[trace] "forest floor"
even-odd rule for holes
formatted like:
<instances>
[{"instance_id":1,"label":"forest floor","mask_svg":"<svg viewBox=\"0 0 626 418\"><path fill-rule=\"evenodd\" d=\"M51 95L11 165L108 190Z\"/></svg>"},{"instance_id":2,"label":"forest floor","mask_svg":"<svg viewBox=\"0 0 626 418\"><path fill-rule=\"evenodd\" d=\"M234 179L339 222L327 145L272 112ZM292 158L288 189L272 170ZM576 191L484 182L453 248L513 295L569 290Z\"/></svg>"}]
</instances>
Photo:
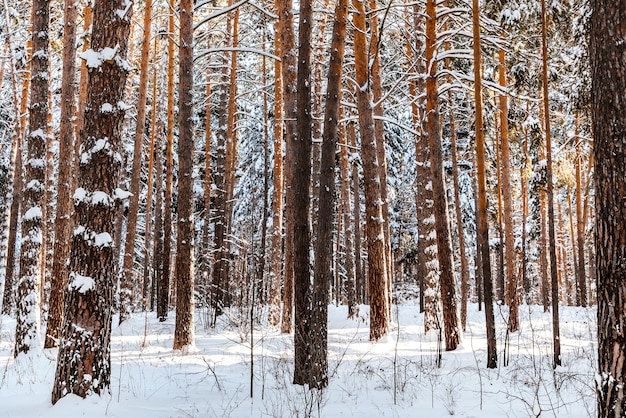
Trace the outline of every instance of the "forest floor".
<instances>
[{"instance_id":1,"label":"forest floor","mask_svg":"<svg viewBox=\"0 0 626 418\"><path fill-rule=\"evenodd\" d=\"M160 324L153 313L135 315L120 327L113 325L111 394L83 399L70 395L51 406L50 397L55 372L56 350L48 350L16 365L12 356L15 320L5 316L0 318L0 417L118 417L122 418L165 417L435 417L457 416L462 417L589 417L595 415L596 319L595 308L560 307L562 366L552 369L552 345L551 312L544 313L541 306L520 306L521 331L508 335L508 354L504 354L506 331L506 308L496 307L498 358L498 369L486 369L485 315L474 303L469 306L467 329L458 350L443 353L440 368L437 363L437 336L423 333L423 318L417 306L406 304L393 308L394 321L390 335L375 343L369 341L368 306L361 306L359 319L346 320L347 308L331 306L329 314L329 362L331 375L329 387L321 393L292 385L293 349L292 336L255 325L253 354L250 347L251 336L248 315L239 315L233 310L221 317L215 328L206 327L206 312L196 311L196 347L185 353L172 350L174 323L173 312L167 321Z\"/></svg>"}]
</instances>

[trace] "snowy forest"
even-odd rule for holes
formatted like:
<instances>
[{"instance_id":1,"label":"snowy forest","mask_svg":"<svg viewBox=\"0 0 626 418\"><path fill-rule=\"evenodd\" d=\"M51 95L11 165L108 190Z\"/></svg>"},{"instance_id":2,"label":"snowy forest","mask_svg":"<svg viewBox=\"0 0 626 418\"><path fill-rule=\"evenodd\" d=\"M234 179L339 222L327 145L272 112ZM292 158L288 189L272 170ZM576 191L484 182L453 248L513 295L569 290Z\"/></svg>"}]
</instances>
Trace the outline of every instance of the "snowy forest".
<instances>
[{"instance_id":1,"label":"snowy forest","mask_svg":"<svg viewBox=\"0 0 626 418\"><path fill-rule=\"evenodd\" d=\"M0 417L418 417L626 417L626 65L624 48L626 4L604 0L139 0L1 1L0 21Z\"/></svg>"}]
</instances>

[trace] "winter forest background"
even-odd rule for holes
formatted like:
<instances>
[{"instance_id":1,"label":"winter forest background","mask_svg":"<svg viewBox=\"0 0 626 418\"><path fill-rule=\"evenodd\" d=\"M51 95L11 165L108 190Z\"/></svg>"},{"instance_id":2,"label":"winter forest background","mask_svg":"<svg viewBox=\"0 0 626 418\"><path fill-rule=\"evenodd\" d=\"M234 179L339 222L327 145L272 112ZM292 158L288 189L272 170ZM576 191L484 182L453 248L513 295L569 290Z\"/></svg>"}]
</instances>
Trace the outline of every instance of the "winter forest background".
<instances>
[{"instance_id":1,"label":"winter forest background","mask_svg":"<svg viewBox=\"0 0 626 418\"><path fill-rule=\"evenodd\" d=\"M625 416L626 402L622 388L625 355L622 212L624 151L619 111L625 78L619 62L619 29L626 12L601 1L355 0L198 1L126 0L2 2L0 20L0 284L0 416L273 416L572 416Z\"/></svg>"}]
</instances>

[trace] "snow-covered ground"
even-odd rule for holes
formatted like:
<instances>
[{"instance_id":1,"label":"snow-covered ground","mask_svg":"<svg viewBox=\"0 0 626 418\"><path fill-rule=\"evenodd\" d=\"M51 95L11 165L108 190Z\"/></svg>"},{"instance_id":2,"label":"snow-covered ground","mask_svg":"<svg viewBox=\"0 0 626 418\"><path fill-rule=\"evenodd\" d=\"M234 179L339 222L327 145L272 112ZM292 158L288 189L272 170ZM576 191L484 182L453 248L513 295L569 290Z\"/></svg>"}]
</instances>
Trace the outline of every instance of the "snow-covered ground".
<instances>
[{"instance_id":1,"label":"snow-covered ground","mask_svg":"<svg viewBox=\"0 0 626 418\"><path fill-rule=\"evenodd\" d=\"M441 367L437 366L437 336L423 333L423 317L416 306L404 305L393 309L394 323L389 336L376 343L369 342L367 306L361 306L359 320L346 320L347 308L331 306L329 314L329 356L331 376L328 389L320 393L292 385L292 337L259 325L255 327L253 354L250 347L249 322L232 311L221 318L216 329L205 328L205 313L198 310L196 316L196 347L186 353L172 350L174 324L173 313L165 323L159 323L154 314L137 314L120 327L113 326L111 394L83 399L69 395L54 406L50 404L51 387L54 379L56 352L49 350L23 364L16 365L12 356L15 321L5 316L0 321L0 417L115 417L132 418L155 417L364 417L528 417L532 416L589 417L595 415L594 372L597 361L595 309L561 307L562 366L554 370L552 366L551 313L544 313L540 306L521 306L521 330L509 336L508 365L504 365L506 308L496 307L498 354L498 369L487 370L484 315L475 304L469 307L468 324L461 346L455 352L443 352Z\"/></svg>"}]
</instances>

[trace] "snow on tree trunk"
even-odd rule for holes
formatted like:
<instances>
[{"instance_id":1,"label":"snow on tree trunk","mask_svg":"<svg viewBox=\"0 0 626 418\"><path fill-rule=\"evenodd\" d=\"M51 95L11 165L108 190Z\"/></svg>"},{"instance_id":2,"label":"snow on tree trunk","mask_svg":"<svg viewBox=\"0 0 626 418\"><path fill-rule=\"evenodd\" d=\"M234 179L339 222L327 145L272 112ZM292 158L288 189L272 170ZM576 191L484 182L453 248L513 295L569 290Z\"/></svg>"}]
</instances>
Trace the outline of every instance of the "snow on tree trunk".
<instances>
[{"instance_id":1,"label":"snow on tree trunk","mask_svg":"<svg viewBox=\"0 0 626 418\"><path fill-rule=\"evenodd\" d=\"M47 0L38 0L33 2L32 37L31 84L29 114L29 133L27 139L27 157L24 165L25 171L22 216L22 237L20 263L20 271L17 290L17 312L16 337L14 354L27 353L30 349L39 346L40 308L40 295L43 267L41 258L43 227L43 213L46 166L45 161L48 113L48 53L49 39L48 35L49 15L49 4Z\"/></svg>"},{"instance_id":2,"label":"snow on tree trunk","mask_svg":"<svg viewBox=\"0 0 626 418\"><path fill-rule=\"evenodd\" d=\"M76 224L71 242L68 285L65 300L65 317L62 328L55 379L52 394L53 404L69 393L84 397L92 393L100 394L110 389L110 350L112 299L116 280L112 237L116 213L120 208L120 201L129 195L117 188L119 167L121 163L121 130L126 106L123 102L125 80L130 67L126 57L132 5L128 0L104 0L94 5L94 21L91 48L81 55L87 62L89 70L85 123L81 135L81 152L79 156L78 186L73 194Z\"/></svg>"},{"instance_id":3,"label":"snow on tree trunk","mask_svg":"<svg viewBox=\"0 0 626 418\"><path fill-rule=\"evenodd\" d=\"M383 203L380 191L381 183L379 173L379 163L377 157L375 130L370 90L370 83L366 34L366 17L364 0L353 0L355 11L352 19L356 29L354 33L354 44L357 106L361 139L361 151L365 189L366 213L366 229L368 253L368 286L370 298L370 339L376 341L388 333L389 317L386 257L385 256L384 221L382 210Z\"/></svg>"}]
</instances>

